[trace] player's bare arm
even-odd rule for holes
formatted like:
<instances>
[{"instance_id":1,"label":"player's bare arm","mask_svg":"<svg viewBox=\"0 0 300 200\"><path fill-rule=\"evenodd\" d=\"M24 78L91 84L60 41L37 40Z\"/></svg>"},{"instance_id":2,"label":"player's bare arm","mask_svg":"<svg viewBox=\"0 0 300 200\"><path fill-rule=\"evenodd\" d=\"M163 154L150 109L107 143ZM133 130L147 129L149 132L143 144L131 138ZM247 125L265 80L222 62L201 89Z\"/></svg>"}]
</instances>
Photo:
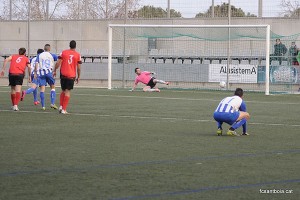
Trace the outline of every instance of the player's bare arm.
<instances>
[{"instance_id":1,"label":"player's bare arm","mask_svg":"<svg viewBox=\"0 0 300 200\"><path fill-rule=\"evenodd\" d=\"M28 74L28 81L30 84L32 80L31 79L31 70L30 63L27 64Z\"/></svg>"},{"instance_id":2,"label":"player's bare arm","mask_svg":"<svg viewBox=\"0 0 300 200\"><path fill-rule=\"evenodd\" d=\"M80 77L81 73L81 64L78 64L77 67L77 75L76 82L78 85Z\"/></svg>"},{"instance_id":3,"label":"player's bare arm","mask_svg":"<svg viewBox=\"0 0 300 200\"><path fill-rule=\"evenodd\" d=\"M53 70L53 77L56 77L56 71L61 65L62 60L61 59L57 59L59 60L57 61Z\"/></svg>"},{"instance_id":4,"label":"player's bare arm","mask_svg":"<svg viewBox=\"0 0 300 200\"><path fill-rule=\"evenodd\" d=\"M129 91L134 91L137 85L135 82L131 90Z\"/></svg>"},{"instance_id":5,"label":"player's bare arm","mask_svg":"<svg viewBox=\"0 0 300 200\"><path fill-rule=\"evenodd\" d=\"M12 60L12 56L9 56L9 57L5 59L3 65L2 69L0 73L0 77L3 77L4 76L4 72L6 67L6 64Z\"/></svg>"}]
</instances>

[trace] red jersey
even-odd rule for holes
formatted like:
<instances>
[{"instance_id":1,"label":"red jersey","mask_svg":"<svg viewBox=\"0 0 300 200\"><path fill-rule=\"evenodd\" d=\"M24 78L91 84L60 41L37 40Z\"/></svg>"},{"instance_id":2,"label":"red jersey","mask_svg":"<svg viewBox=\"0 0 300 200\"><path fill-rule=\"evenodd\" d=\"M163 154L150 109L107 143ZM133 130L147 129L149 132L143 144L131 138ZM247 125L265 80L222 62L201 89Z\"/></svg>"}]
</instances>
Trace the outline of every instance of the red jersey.
<instances>
[{"instance_id":1,"label":"red jersey","mask_svg":"<svg viewBox=\"0 0 300 200\"><path fill-rule=\"evenodd\" d=\"M10 64L9 73L12 74L25 74L25 70L27 66L27 64L29 64L30 63L28 57L27 57L24 55L12 55L12 59Z\"/></svg>"},{"instance_id":2,"label":"red jersey","mask_svg":"<svg viewBox=\"0 0 300 200\"><path fill-rule=\"evenodd\" d=\"M64 50L59 57L61 60L62 58L61 69L60 71L61 75L62 75L69 78L76 78L76 73L77 65L82 63L81 61L81 57L79 53L74 50L68 49L70 50Z\"/></svg>"}]
</instances>

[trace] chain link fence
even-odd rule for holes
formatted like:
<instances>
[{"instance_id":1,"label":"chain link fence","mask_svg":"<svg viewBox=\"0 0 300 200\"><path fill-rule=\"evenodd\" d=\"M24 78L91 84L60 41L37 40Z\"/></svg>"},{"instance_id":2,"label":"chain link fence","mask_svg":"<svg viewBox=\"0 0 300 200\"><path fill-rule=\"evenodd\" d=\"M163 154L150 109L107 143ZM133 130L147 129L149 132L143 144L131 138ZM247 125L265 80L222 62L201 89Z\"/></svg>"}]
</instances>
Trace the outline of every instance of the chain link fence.
<instances>
[{"instance_id":1,"label":"chain link fence","mask_svg":"<svg viewBox=\"0 0 300 200\"><path fill-rule=\"evenodd\" d=\"M221 18L228 17L229 6L231 9L230 17L288 17L299 18L300 14L300 2L289 0L256 0L252 1L236 0L203 0L199 1L193 0L1 0L0 15L1 20L27 20L30 14L30 20L51 20L55 19L60 20L85 20L108 19L124 19L128 20L132 19L143 18L151 19L156 18ZM27 10L29 6L31 9Z\"/></svg>"}]
</instances>

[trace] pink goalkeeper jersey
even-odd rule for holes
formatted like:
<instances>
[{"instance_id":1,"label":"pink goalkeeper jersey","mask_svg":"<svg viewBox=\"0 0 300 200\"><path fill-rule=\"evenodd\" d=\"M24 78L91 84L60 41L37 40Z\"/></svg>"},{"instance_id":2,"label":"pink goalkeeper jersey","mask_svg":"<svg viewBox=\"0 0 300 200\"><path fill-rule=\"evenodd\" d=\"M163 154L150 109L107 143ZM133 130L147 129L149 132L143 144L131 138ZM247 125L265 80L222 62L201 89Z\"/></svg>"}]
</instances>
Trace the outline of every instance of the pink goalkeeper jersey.
<instances>
[{"instance_id":1,"label":"pink goalkeeper jersey","mask_svg":"<svg viewBox=\"0 0 300 200\"><path fill-rule=\"evenodd\" d=\"M135 78L135 84L139 84L137 83L141 82L145 84L149 84L148 83L151 79L152 77L150 76L151 72L145 71L143 72Z\"/></svg>"}]
</instances>

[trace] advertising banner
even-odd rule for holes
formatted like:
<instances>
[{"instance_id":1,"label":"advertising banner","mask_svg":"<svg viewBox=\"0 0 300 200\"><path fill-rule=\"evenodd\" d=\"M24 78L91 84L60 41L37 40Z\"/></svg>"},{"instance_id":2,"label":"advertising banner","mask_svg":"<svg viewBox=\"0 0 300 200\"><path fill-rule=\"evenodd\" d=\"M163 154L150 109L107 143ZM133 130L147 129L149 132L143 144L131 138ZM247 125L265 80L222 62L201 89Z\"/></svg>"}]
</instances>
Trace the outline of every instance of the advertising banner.
<instances>
[{"instance_id":1,"label":"advertising banner","mask_svg":"<svg viewBox=\"0 0 300 200\"><path fill-rule=\"evenodd\" d=\"M258 71L257 65L253 65L241 64L239 65L231 65L230 64L228 73L229 77L229 82L232 83L257 83L257 79ZM227 81L227 65L225 64L210 64L209 67L209 82L214 82Z\"/></svg>"},{"instance_id":2,"label":"advertising banner","mask_svg":"<svg viewBox=\"0 0 300 200\"><path fill-rule=\"evenodd\" d=\"M291 83L291 84L300 82L299 66L270 66L270 83ZM266 66L259 66L258 69L258 83L264 83L265 81Z\"/></svg>"}]
</instances>

